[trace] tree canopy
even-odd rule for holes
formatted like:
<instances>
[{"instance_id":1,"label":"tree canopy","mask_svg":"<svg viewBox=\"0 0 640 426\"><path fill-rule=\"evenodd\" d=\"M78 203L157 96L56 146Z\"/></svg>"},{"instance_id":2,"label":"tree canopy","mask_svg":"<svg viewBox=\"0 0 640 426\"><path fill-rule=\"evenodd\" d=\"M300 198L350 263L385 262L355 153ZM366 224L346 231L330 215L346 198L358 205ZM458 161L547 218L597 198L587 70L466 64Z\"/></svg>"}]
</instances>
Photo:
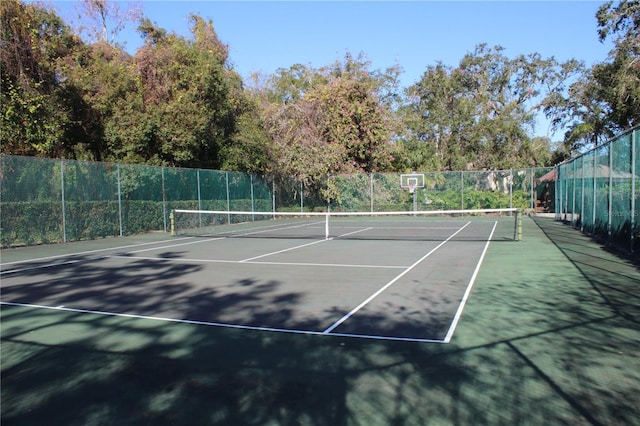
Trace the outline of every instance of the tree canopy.
<instances>
[{"instance_id":1,"label":"tree canopy","mask_svg":"<svg viewBox=\"0 0 640 426\"><path fill-rule=\"evenodd\" d=\"M637 125L640 117L640 6L638 0L604 4L598 11L595 38L615 40L607 60L590 68L575 59L562 63L534 52L510 57L501 46L478 45L455 65L429 64L420 79L405 90L399 86L400 65L374 70L364 54L347 54L336 62L317 68L297 63L244 83L231 64L228 47L218 36L212 22L190 14L191 34L187 38L167 31L142 16L139 9L121 10L119 4L106 0L84 0L85 25L70 26L48 7L14 0L0 2L2 68L0 99L2 153L9 154L239 170L278 177L293 176L313 185L328 175L358 172L483 169L545 166L569 154L597 144L614 133ZM533 136L536 116L544 112L556 129L568 129L561 145L555 146L549 138ZM144 44L131 54L115 41L117 33L129 22L135 22Z\"/></svg>"},{"instance_id":2,"label":"tree canopy","mask_svg":"<svg viewBox=\"0 0 640 426\"><path fill-rule=\"evenodd\" d=\"M583 149L599 145L617 133L640 124L640 2L623 0L617 3L609 2L602 5L596 14L598 24L597 33L599 41L614 38L614 47L604 62L595 64L592 68L583 70L576 81L572 83L564 96L556 96L547 103L546 110L557 128L567 128L564 140L565 150L569 153L574 153Z\"/></svg>"}]
</instances>

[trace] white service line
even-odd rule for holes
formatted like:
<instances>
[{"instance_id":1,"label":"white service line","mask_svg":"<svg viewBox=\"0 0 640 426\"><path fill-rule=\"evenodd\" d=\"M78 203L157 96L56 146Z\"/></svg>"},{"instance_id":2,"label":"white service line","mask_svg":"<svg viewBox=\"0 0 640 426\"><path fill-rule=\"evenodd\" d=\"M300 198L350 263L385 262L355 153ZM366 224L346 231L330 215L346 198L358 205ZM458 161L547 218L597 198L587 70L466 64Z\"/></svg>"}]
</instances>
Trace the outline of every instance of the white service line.
<instances>
[{"instance_id":1,"label":"white service line","mask_svg":"<svg viewBox=\"0 0 640 426\"><path fill-rule=\"evenodd\" d=\"M273 252L241 260L240 263L245 263L253 261L253 260L265 257L290 251L320 243L333 240L333 236L332 238L328 238L311 242L311 243L304 244ZM358 233L367 231L373 228L370 227L366 228L362 228L348 233L346 233L334 238L340 238Z\"/></svg>"},{"instance_id":2,"label":"white service line","mask_svg":"<svg viewBox=\"0 0 640 426\"><path fill-rule=\"evenodd\" d=\"M467 222L467 223L430 251L410 266L404 271L389 282L368 298L322 332L326 334L330 333L341 324L352 316L362 308L372 301L376 297L383 292L402 277L414 268L449 241L456 235L468 226L472 222Z\"/></svg>"},{"instance_id":3,"label":"white service line","mask_svg":"<svg viewBox=\"0 0 640 426\"><path fill-rule=\"evenodd\" d=\"M240 233L236 234L230 232L225 234L225 232L219 235L227 235L233 237L237 236L239 237L276 232L288 229L292 229L308 227L313 227L320 224L324 224L321 222L314 222L310 223L306 222L298 223L297 222L288 226L276 225L269 226L248 232Z\"/></svg>"},{"instance_id":4,"label":"white service line","mask_svg":"<svg viewBox=\"0 0 640 426\"><path fill-rule=\"evenodd\" d=\"M131 251L128 253L140 253L148 251L160 250L165 249L177 247L187 245L197 244L214 241L226 239L228 237L216 237L212 238L199 238L192 241L187 242L178 244L172 244L164 246L158 247L149 248L140 250Z\"/></svg>"},{"instance_id":5,"label":"white service line","mask_svg":"<svg viewBox=\"0 0 640 426\"><path fill-rule=\"evenodd\" d=\"M365 268L382 269L405 269L407 265L378 265L356 264L342 264L322 263L300 262L278 262L234 260L205 259L185 258L163 258L138 256L115 255L107 257L109 258L155 261L172 262L182 263L182 262L205 263L251 264L260 265L285 266L323 267Z\"/></svg>"},{"instance_id":6,"label":"white service line","mask_svg":"<svg viewBox=\"0 0 640 426\"><path fill-rule=\"evenodd\" d=\"M370 230L375 228L371 227L368 227L366 228L362 228L355 231L350 232L343 234L340 235L334 238L341 238L352 235L357 233L369 231ZM330 239L332 239L331 237Z\"/></svg>"},{"instance_id":7,"label":"white service line","mask_svg":"<svg viewBox=\"0 0 640 426\"><path fill-rule=\"evenodd\" d=\"M480 269L482 263L496 228L498 222L495 222L489 237L482 252L462 299L460 304L449 329L444 339L444 343L449 343L451 340L461 316L475 281Z\"/></svg>"}]
</instances>

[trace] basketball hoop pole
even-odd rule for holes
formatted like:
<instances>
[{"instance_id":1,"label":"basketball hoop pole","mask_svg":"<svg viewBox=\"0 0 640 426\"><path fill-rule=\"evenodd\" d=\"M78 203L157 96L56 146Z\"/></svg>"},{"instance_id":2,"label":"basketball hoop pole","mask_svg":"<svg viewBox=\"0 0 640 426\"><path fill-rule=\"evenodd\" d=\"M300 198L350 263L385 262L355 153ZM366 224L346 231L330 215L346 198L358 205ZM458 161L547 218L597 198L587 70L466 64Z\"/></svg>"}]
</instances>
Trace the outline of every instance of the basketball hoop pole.
<instances>
[{"instance_id":1,"label":"basketball hoop pole","mask_svg":"<svg viewBox=\"0 0 640 426\"><path fill-rule=\"evenodd\" d=\"M415 186L411 191L413 195L413 204L414 216L416 211L417 213L417 195L415 191Z\"/></svg>"},{"instance_id":2,"label":"basketball hoop pole","mask_svg":"<svg viewBox=\"0 0 640 426\"><path fill-rule=\"evenodd\" d=\"M415 190L416 188L415 184L411 183L409 185L409 192L412 194L413 198L413 207L414 215L416 211L417 213L417 198Z\"/></svg>"}]
</instances>

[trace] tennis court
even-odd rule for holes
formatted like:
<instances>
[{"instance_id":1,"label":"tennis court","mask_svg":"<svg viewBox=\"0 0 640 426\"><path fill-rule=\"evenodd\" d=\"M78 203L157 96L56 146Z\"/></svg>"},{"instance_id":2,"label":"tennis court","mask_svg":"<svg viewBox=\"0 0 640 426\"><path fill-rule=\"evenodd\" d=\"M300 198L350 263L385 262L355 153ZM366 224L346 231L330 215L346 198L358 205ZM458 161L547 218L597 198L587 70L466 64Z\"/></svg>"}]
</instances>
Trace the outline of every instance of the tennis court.
<instances>
[{"instance_id":1,"label":"tennis court","mask_svg":"<svg viewBox=\"0 0 640 426\"><path fill-rule=\"evenodd\" d=\"M335 214L328 235L328 214L284 215L280 219L235 221L219 226L221 232L212 235L211 219L198 237L177 236L159 241L105 249L30 258L28 249L18 251L25 259L3 262L3 304L204 325L285 333L447 343L452 337L490 241L508 241L495 230L502 229L513 238L515 211L505 210L502 217L493 210L489 216L434 218L413 213L374 215ZM200 224L205 216L218 216L222 213L195 212Z\"/></svg>"},{"instance_id":2,"label":"tennis court","mask_svg":"<svg viewBox=\"0 0 640 426\"><path fill-rule=\"evenodd\" d=\"M415 230L406 238L305 237L206 236L175 236L159 233L48 246L2 250L2 424L99 425L179 424L216 425L563 424L589 425L638 424L640 380L637 355L640 351L638 287L640 268L553 219L522 218L523 241L511 241L496 228L493 237L487 224L457 224L444 239Z\"/></svg>"}]
</instances>

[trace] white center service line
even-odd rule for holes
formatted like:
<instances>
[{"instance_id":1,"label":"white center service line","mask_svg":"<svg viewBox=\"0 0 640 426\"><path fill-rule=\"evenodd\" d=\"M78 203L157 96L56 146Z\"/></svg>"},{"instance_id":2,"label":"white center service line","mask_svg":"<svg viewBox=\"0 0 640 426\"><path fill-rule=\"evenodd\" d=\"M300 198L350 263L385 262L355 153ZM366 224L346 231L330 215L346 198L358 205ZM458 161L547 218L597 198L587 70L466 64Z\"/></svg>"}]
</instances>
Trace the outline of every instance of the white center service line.
<instances>
[{"instance_id":1,"label":"white center service line","mask_svg":"<svg viewBox=\"0 0 640 426\"><path fill-rule=\"evenodd\" d=\"M329 334L336 328L373 300L376 297L413 269L450 240L468 226L472 222L467 222L467 223L430 251L389 282L368 298L322 332L325 334Z\"/></svg>"},{"instance_id":2,"label":"white center service line","mask_svg":"<svg viewBox=\"0 0 640 426\"><path fill-rule=\"evenodd\" d=\"M265 257L297 249L320 243L327 241L328 240L319 240L309 243L300 245L281 250L268 253L253 257L241 260L239 263L243 263L248 262Z\"/></svg>"}]
</instances>

